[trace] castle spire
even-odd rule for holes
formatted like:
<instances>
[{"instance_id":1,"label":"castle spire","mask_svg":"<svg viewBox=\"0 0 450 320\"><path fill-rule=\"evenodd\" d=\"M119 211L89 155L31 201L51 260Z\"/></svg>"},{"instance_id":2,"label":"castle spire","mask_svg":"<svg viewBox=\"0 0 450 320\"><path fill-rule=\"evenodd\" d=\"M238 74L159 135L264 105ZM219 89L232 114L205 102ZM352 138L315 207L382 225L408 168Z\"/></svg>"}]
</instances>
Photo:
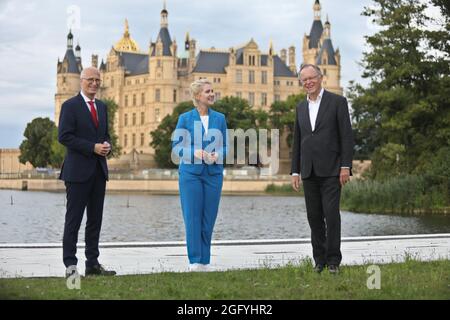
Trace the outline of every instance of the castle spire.
<instances>
[{"instance_id":1,"label":"castle spire","mask_svg":"<svg viewBox=\"0 0 450 320\"><path fill-rule=\"evenodd\" d=\"M323 35L324 39L329 39L331 38L330 27L331 26L329 20L328 15L327 13L326 23L325 21Z\"/></svg>"},{"instance_id":2,"label":"castle spire","mask_svg":"<svg viewBox=\"0 0 450 320\"><path fill-rule=\"evenodd\" d=\"M313 6L314 14L314 20L321 20L321 5L319 1L320 0L316 0Z\"/></svg>"},{"instance_id":3,"label":"castle spire","mask_svg":"<svg viewBox=\"0 0 450 320\"><path fill-rule=\"evenodd\" d=\"M125 19L124 32L123 37L114 45L114 49L118 51L125 52L139 52L139 47L136 42L132 39L129 30L129 24L127 19Z\"/></svg>"},{"instance_id":4,"label":"castle spire","mask_svg":"<svg viewBox=\"0 0 450 320\"><path fill-rule=\"evenodd\" d=\"M163 10L161 12L161 28L168 28L168 12L166 8L166 1L164 1Z\"/></svg>"},{"instance_id":5,"label":"castle spire","mask_svg":"<svg viewBox=\"0 0 450 320\"><path fill-rule=\"evenodd\" d=\"M68 34L67 37L67 49L73 49L73 35L71 31L71 29L70 29Z\"/></svg>"}]
</instances>

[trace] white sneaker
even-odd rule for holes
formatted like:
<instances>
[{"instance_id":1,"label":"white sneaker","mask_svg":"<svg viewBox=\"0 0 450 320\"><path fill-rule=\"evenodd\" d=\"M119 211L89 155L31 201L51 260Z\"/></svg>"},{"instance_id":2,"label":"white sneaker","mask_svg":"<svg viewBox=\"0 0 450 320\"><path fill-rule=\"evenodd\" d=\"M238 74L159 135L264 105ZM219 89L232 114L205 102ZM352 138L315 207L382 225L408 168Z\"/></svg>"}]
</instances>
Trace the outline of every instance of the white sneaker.
<instances>
[{"instance_id":1,"label":"white sneaker","mask_svg":"<svg viewBox=\"0 0 450 320\"><path fill-rule=\"evenodd\" d=\"M194 264L189 264L189 271L192 272L199 272L204 271L201 269L203 269L202 265L198 263L192 263Z\"/></svg>"}]
</instances>

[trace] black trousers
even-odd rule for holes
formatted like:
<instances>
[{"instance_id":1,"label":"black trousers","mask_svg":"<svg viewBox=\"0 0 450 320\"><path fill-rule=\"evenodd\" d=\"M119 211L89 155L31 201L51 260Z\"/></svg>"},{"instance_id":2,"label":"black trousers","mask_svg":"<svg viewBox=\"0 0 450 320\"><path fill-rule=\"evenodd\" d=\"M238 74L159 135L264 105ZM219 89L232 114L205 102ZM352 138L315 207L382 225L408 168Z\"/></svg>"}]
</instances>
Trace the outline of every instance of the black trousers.
<instances>
[{"instance_id":1,"label":"black trousers","mask_svg":"<svg viewBox=\"0 0 450 320\"><path fill-rule=\"evenodd\" d=\"M339 265L342 259L342 255L340 250L341 238L341 223L339 207L340 203L340 195L341 189L339 177L318 177L313 173L309 178L302 180L303 182L308 221L311 229L311 239L315 264Z\"/></svg>"},{"instance_id":2,"label":"black trousers","mask_svg":"<svg viewBox=\"0 0 450 320\"><path fill-rule=\"evenodd\" d=\"M85 232L85 243L86 267L91 267L99 264L98 260L99 252L99 240L102 221L106 182L105 176L99 162L98 161L95 172L87 182L79 183L65 182L67 197L67 208L65 220L63 239L63 261L66 267L73 265L77 265L78 259L76 258L78 235L85 209L87 213L87 218Z\"/></svg>"}]
</instances>

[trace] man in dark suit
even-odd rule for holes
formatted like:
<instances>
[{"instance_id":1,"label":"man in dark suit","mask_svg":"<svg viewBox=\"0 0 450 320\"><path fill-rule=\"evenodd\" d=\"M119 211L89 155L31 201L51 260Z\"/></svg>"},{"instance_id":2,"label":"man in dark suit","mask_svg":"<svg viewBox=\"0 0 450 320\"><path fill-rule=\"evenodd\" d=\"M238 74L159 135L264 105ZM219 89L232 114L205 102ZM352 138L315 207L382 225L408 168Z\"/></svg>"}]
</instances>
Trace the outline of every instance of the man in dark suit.
<instances>
[{"instance_id":1,"label":"man in dark suit","mask_svg":"<svg viewBox=\"0 0 450 320\"><path fill-rule=\"evenodd\" d=\"M315 271L320 273L327 266L330 273L335 274L339 272L339 267L342 257L340 249L341 237L341 224L339 207L341 187L347 183L351 174L353 147L354 143L347 102L345 98L322 89L322 72L317 66L310 64L304 64L300 71L300 80L307 94L307 100L303 101L297 105L292 154L292 185L294 190L298 191L302 180L304 190L308 221L311 229L311 239L315 264Z\"/></svg>"},{"instance_id":2,"label":"man in dark suit","mask_svg":"<svg viewBox=\"0 0 450 320\"><path fill-rule=\"evenodd\" d=\"M78 261L76 257L78 234L85 209L87 208L87 217L85 233L85 244L86 266L85 275L115 275L114 271L105 270L98 261L99 251L99 239L102 221L106 182L108 178L108 171L106 157L111 150L110 139L108 128L107 106L99 100L94 99L101 82L99 72L95 67L85 68L81 73L81 92L76 96L64 102L61 109L58 131L58 141L67 148L65 159L61 170L60 179L65 181L67 196L67 209L65 219L63 242L63 261L66 267L66 277L78 272L76 266Z\"/></svg>"}]
</instances>

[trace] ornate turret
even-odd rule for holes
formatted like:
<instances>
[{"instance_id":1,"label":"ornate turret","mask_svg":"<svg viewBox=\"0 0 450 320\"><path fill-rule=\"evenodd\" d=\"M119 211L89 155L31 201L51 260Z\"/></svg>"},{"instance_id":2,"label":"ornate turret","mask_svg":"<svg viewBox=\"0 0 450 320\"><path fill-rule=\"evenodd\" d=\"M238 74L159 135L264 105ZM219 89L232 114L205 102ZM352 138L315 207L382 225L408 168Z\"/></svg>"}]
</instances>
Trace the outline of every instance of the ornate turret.
<instances>
[{"instance_id":1,"label":"ornate turret","mask_svg":"<svg viewBox=\"0 0 450 320\"><path fill-rule=\"evenodd\" d=\"M168 28L168 11L166 9L166 3L164 0L164 6L162 11L161 12L161 24L160 22L161 28Z\"/></svg>"},{"instance_id":2,"label":"ornate turret","mask_svg":"<svg viewBox=\"0 0 450 320\"><path fill-rule=\"evenodd\" d=\"M139 47L137 43L130 37L128 21L129 20L125 19L125 28L123 36L114 46L115 51L126 52L139 52Z\"/></svg>"},{"instance_id":3,"label":"ornate turret","mask_svg":"<svg viewBox=\"0 0 450 320\"><path fill-rule=\"evenodd\" d=\"M313 6L314 14L314 20L321 20L321 5L319 1L320 0L316 0Z\"/></svg>"}]
</instances>

